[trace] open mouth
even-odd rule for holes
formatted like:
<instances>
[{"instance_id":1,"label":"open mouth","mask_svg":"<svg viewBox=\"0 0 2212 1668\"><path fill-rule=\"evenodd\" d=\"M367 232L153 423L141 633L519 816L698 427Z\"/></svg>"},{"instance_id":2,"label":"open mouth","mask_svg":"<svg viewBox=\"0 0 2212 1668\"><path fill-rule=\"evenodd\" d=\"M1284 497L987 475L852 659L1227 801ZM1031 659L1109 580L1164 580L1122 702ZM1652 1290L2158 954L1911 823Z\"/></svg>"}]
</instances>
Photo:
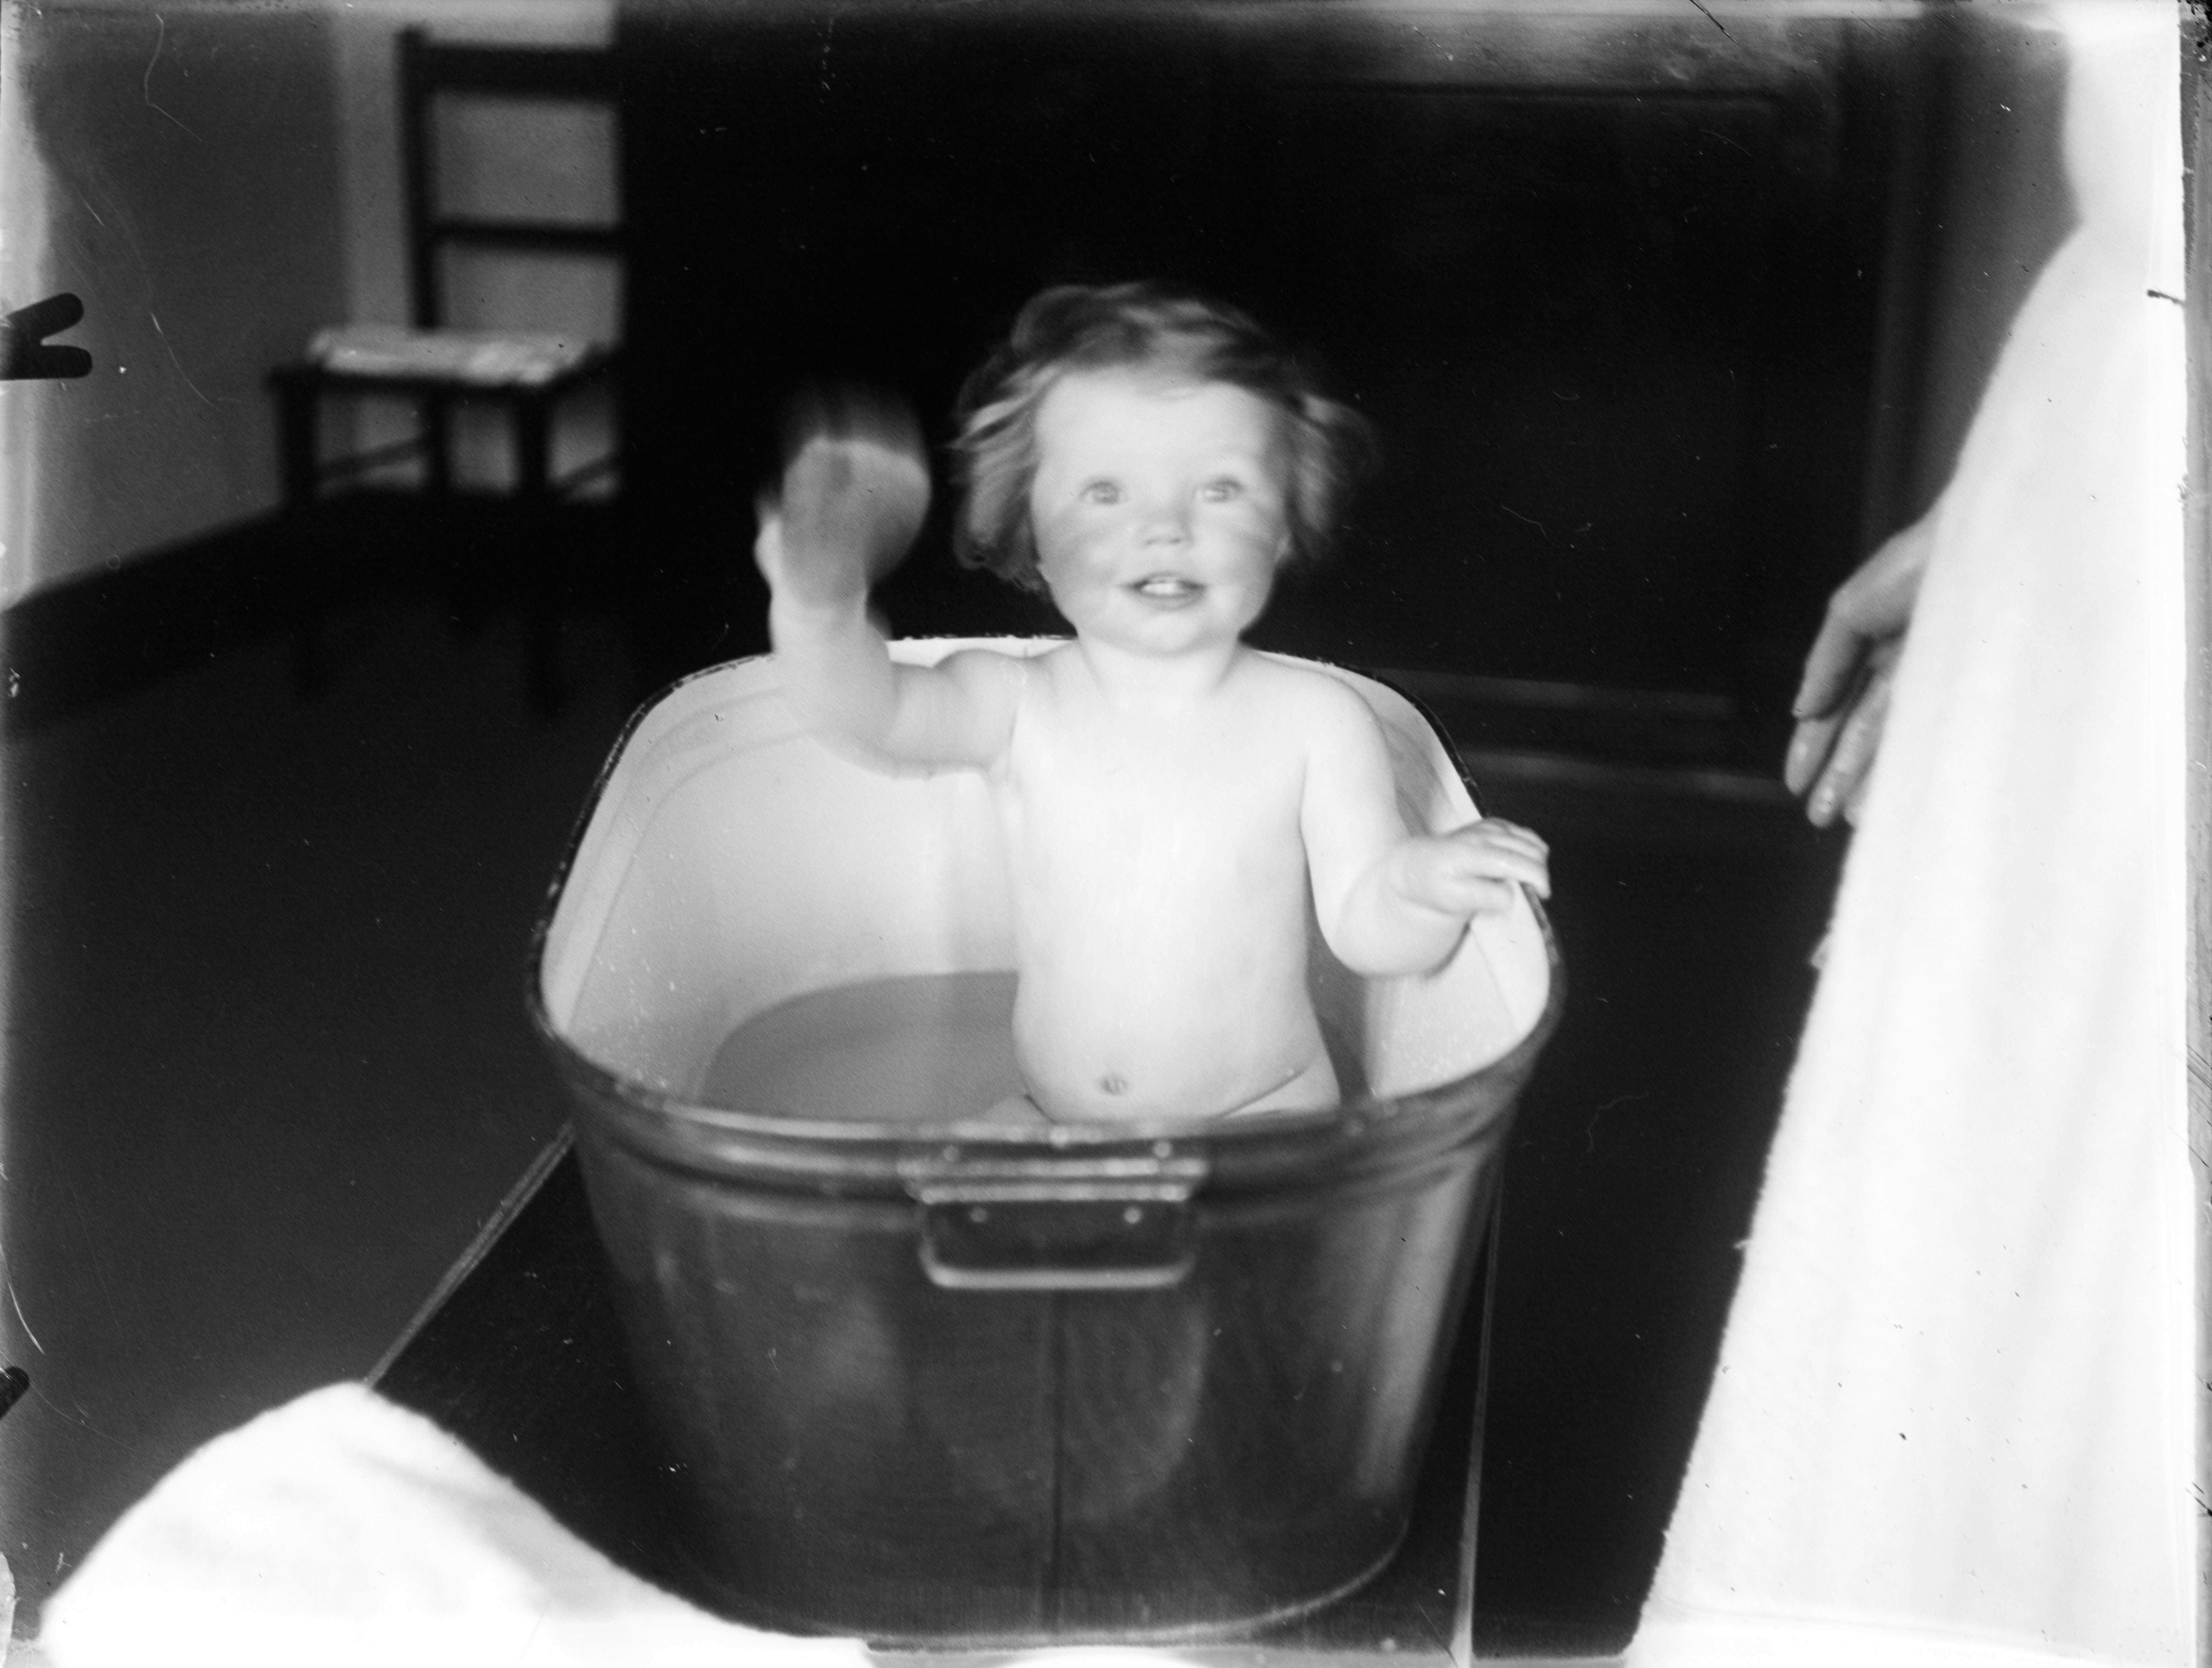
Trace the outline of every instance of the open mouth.
<instances>
[{"instance_id":1,"label":"open mouth","mask_svg":"<svg viewBox=\"0 0 2212 1668\"><path fill-rule=\"evenodd\" d=\"M1138 594L1151 600L1163 602L1179 602L1192 600L1201 593L1203 587L1190 580L1172 574L1154 574L1139 581L1129 587Z\"/></svg>"}]
</instances>

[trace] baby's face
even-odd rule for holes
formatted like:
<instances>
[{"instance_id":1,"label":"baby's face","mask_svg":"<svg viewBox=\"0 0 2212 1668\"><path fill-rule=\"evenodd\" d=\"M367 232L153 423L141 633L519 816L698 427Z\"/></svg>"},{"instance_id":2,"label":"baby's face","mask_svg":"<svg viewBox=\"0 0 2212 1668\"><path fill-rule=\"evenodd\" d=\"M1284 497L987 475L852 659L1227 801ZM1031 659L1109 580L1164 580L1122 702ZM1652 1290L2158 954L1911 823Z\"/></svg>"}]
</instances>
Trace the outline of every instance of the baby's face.
<instances>
[{"instance_id":1,"label":"baby's face","mask_svg":"<svg viewBox=\"0 0 2212 1668\"><path fill-rule=\"evenodd\" d=\"M1037 465L1029 502L1040 571L1059 610L1081 636L1146 654L1172 654L1233 642L1264 610L1278 564L1289 549L1278 414L1266 401L1238 387L1118 371L1068 373L1047 392L1036 414Z\"/></svg>"}]
</instances>

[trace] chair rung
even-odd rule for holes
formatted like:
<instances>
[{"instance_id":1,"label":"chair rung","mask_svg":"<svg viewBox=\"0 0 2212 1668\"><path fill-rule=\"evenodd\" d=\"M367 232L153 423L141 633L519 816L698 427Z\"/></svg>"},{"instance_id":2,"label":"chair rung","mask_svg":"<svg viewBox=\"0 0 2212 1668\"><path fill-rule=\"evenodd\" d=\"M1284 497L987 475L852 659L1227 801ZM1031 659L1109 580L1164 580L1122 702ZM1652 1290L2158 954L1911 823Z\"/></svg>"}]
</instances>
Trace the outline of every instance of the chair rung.
<instances>
[{"instance_id":1,"label":"chair rung","mask_svg":"<svg viewBox=\"0 0 2212 1668\"><path fill-rule=\"evenodd\" d=\"M339 479L367 472L380 465L424 453L424 440L419 435L388 443L366 451L323 461L319 466L319 472L325 479Z\"/></svg>"},{"instance_id":2,"label":"chair rung","mask_svg":"<svg viewBox=\"0 0 2212 1668\"><path fill-rule=\"evenodd\" d=\"M609 254L620 253L623 234L619 226L453 216L441 216L428 222L424 233L436 244L477 244L493 247L563 250Z\"/></svg>"},{"instance_id":3,"label":"chair rung","mask_svg":"<svg viewBox=\"0 0 2212 1668\"><path fill-rule=\"evenodd\" d=\"M561 477L551 484L551 490L556 496L568 494L580 485L598 477L618 472L623 461L622 454L617 452L606 454Z\"/></svg>"},{"instance_id":4,"label":"chair rung","mask_svg":"<svg viewBox=\"0 0 2212 1668\"><path fill-rule=\"evenodd\" d=\"M477 95L501 93L525 97L600 100L614 98L620 91L617 56L606 49L586 47L490 47L446 45L419 39L410 46L415 70L426 90Z\"/></svg>"}]
</instances>

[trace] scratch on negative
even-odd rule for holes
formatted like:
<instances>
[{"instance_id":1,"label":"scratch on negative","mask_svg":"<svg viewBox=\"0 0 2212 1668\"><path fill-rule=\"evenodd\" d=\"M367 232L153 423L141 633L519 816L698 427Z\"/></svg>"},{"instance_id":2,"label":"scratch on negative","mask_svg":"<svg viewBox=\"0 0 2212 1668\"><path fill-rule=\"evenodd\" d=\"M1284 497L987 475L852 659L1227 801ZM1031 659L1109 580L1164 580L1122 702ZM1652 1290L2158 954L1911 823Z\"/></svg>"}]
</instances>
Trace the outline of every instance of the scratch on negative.
<instances>
[{"instance_id":1,"label":"scratch on negative","mask_svg":"<svg viewBox=\"0 0 2212 1668\"><path fill-rule=\"evenodd\" d=\"M1704 3L1702 0L1690 0L1692 3L1729 39L1733 40L1725 27Z\"/></svg>"},{"instance_id":2,"label":"scratch on negative","mask_svg":"<svg viewBox=\"0 0 2212 1668\"><path fill-rule=\"evenodd\" d=\"M7 1287L11 1303L26 1335L42 1354L46 1353L30 1326L21 1309L10 1280Z\"/></svg>"},{"instance_id":3,"label":"scratch on negative","mask_svg":"<svg viewBox=\"0 0 2212 1668\"><path fill-rule=\"evenodd\" d=\"M149 316L162 342L165 349L180 375L195 394L212 407L216 404L198 388L184 368L159 321L158 318L149 307Z\"/></svg>"},{"instance_id":4,"label":"scratch on negative","mask_svg":"<svg viewBox=\"0 0 2212 1668\"><path fill-rule=\"evenodd\" d=\"M150 96L150 77L152 70L158 59L166 34L166 24L160 14L155 14L157 24L157 39L153 55L142 78L142 94L147 106L155 109L195 139L199 140L200 137L179 119L153 100Z\"/></svg>"},{"instance_id":5,"label":"scratch on negative","mask_svg":"<svg viewBox=\"0 0 2212 1668\"><path fill-rule=\"evenodd\" d=\"M1501 502L1498 507L1508 514L1528 525L1536 527L1547 543L1548 541L1548 534L1543 523L1534 519L1521 514Z\"/></svg>"},{"instance_id":6,"label":"scratch on negative","mask_svg":"<svg viewBox=\"0 0 2212 1668\"><path fill-rule=\"evenodd\" d=\"M76 1404L76 1413L75 1417L43 1392L34 1382L30 1387L30 1393L58 1417L69 1423L127 1452L131 1450L131 1446L93 1425L80 1403Z\"/></svg>"},{"instance_id":7,"label":"scratch on negative","mask_svg":"<svg viewBox=\"0 0 2212 1668\"><path fill-rule=\"evenodd\" d=\"M1423 1601L1414 1600L1413 1607L1440 1652L1449 1657L1452 1654L1443 1632L1438 1628Z\"/></svg>"},{"instance_id":8,"label":"scratch on negative","mask_svg":"<svg viewBox=\"0 0 2212 1668\"><path fill-rule=\"evenodd\" d=\"M1603 1113L1621 1105L1650 1099L1650 1092L1637 1092L1619 1096L1604 1103L1595 1109L1585 1129L1589 1151L1595 1152L1595 1124Z\"/></svg>"},{"instance_id":9,"label":"scratch on negative","mask_svg":"<svg viewBox=\"0 0 2212 1668\"><path fill-rule=\"evenodd\" d=\"M830 92L830 61L836 18L834 13L829 17L823 30L818 77L821 92L825 95Z\"/></svg>"}]
</instances>

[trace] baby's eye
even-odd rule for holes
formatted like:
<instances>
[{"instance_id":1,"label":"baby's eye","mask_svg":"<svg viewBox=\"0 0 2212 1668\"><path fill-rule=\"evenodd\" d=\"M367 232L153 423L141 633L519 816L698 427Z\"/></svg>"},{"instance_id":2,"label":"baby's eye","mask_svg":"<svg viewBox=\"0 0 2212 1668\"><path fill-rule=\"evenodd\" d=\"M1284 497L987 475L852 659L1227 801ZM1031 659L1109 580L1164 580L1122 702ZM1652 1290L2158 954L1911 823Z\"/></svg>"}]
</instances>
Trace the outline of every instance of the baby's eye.
<instances>
[{"instance_id":1,"label":"baby's eye","mask_svg":"<svg viewBox=\"0 0 2212 1668\"><path fill-rule=\"evenodd\" d=\"M1120 502L1123 496L1121 489L1118 483L1110 480L1098 479L1085 484L1080 490L1079 496L1085 502L1097 504L1109 505Z\"/></svg>"},{"instance_id":2,"label":"baby's eye","mask_svg":"<svg viewBox=\"0 0 2212 1668\"><path fill-rule=\"evenodd\" d=\"M1200 496L1202 501L1217 502L1228 502L1243 495L1244 490L1243 483L1233 478L1219 478L1205 483L1200 489Z\"/></svg>"}]
</instances>

